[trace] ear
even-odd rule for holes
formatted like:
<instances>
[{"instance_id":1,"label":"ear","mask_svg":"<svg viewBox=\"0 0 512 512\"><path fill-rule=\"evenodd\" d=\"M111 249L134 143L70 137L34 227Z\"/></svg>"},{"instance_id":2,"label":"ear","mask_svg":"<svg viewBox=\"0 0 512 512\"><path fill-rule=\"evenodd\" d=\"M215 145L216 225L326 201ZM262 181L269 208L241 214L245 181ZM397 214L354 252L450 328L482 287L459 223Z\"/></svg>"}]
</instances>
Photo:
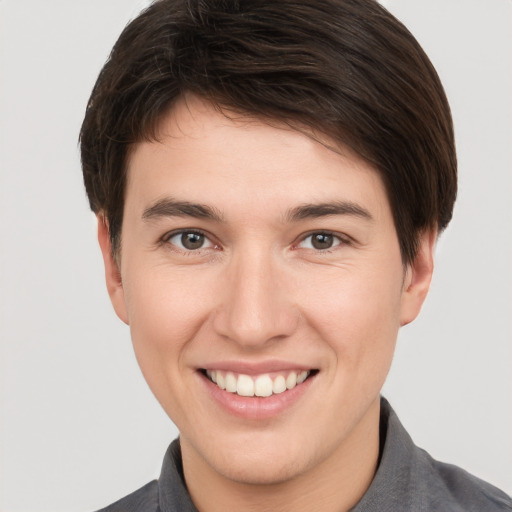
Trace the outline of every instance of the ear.
<instances>
[{"instance_id":1,"label":"ear","mask_svg":"<svg viewBox=\"0 0 512 512\"><path fill-rule=\"evenodd\" d=\"M112 249L109 232L108 223L104 216L100 214L101 215L97 215L98 227L98 239L103 258L105 270L105 275L107 288L112 304L117 315L124 323L129 324L121 275L118 264L112 253Z\"/></svg>"},{"instance_id":2,"label":"ear","mask_svg":"<svg viewBox=\"0 0 512 512\"><path fill-rule=\"evenodd\" d=\"M434 264L434 251L437 238L437 229L429 229L422 233L420 237L418 251L416 256L413 262L408 264L406 270L402 294L401 313L401 326L405 325L413 321L418 315L429 290L433 272Z\"/></svg>"}]
</instances>

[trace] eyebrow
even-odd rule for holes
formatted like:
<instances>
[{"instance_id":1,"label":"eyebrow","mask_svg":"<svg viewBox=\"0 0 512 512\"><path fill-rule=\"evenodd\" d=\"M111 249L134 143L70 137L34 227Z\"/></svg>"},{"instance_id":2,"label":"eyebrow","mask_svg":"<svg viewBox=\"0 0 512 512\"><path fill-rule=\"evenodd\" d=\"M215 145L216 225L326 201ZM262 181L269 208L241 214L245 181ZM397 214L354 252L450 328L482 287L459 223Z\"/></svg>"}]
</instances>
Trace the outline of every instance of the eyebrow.
<instances>
[{"instance_id":1,"label":"eyebrow","mask_svg":"<svg viewBox=\"0 0 512 512\"><path fill-rule=\"evenodd\" d=\"M141 218L146 221L169 217L188 217L206 219L218 222L224 222L223 216L218 210L207 205L185 201L179 201L172 198L164 198L159 200L144 210ZM335 202L303 204L290 210L286 213L285 217L288 222L296 222L304 219L338 215L345 215L354 216L369 220L374 220L369 211L357 204L349 201L333 201Z\"/></svg>"},{"instance_id":2,"label":"eyebrow","mask_svg":"<svg viewBox=\"0 0 512 512\"><path fill-rule=\"evenodd\" d=\"M315 204L304 204L292 209L287 213L286 217L289 222L297 221L312 218L317 218L326 216L341 215L346 215L353 216L372 221L373 217L368 210L357 204L349 201L336 201L332 202Z\"/></svg>"},{"instance_id":3,"label":"eyebrow","mask_svg":"<svg viewBox=\"0 0 512 512\"><path fill-rule=\"evenodd\" d=\"M154 220L159 218L172 217L191 217L212 220L218 222L224 222L221 213L214 208L207 205L193 203L186 201L180 201L169 198L164 198L159 200L144 210L142 217L143 220Z\"/></svg>"}]
</instances>

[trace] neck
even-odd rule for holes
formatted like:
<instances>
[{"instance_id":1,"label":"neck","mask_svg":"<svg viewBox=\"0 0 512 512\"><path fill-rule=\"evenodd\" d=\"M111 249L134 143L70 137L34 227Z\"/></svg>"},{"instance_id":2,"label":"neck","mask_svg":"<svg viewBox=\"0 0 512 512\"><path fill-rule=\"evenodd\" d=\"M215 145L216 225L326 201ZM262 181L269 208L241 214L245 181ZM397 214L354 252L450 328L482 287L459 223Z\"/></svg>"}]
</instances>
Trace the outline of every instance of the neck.
<instances>
[{"instance_id":1,"label":"neck","mask_svg":"<svg viewBox=\"0 0 512 512\"><path fill-rule=\"evenodd\" d=\"M357 504L370 485L377 468L379 452L379 425L380 405L377 401L341 445L324 460L309 470L285 481L268 484L254 484L235 481L224 476L211 467L182 436L181 441L184 472L188 490L195 505L202 512L219 512L227 510L236 510L242 512L267 512L300 512L320 509L324 512L336 512L347 511Z\"/></svg>"}]
</instances>

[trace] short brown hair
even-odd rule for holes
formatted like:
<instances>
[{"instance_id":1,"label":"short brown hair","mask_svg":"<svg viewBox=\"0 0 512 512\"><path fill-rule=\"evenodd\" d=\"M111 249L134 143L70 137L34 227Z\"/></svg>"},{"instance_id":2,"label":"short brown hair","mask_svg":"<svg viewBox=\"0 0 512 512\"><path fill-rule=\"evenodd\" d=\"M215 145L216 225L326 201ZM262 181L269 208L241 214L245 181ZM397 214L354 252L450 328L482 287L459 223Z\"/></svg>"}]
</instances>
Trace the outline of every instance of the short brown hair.
<instances>
[{"instance_id":1,"label":"short brown hair","mask_svg":"<svg viewBox=\"0 0 512 512\"><path fill-rule=\"evenodd\" d=\"M114 253L119 249L123 215L126 165L131 145L144 140L156 140L159 121L187 92L203 97L219 107L312 128L355 150L378 170L386 186L404 262L411 262L416 255L418 236L423 230L433 228L444 229L451 219L457 184L453 128L449 106L438 75L420 45L403 25L374 0L157 0L128 25L121 34L99 76L90 98L80 135L82 164L85 185L92 210L107 218Z\"/></svg>"}]
</instances>

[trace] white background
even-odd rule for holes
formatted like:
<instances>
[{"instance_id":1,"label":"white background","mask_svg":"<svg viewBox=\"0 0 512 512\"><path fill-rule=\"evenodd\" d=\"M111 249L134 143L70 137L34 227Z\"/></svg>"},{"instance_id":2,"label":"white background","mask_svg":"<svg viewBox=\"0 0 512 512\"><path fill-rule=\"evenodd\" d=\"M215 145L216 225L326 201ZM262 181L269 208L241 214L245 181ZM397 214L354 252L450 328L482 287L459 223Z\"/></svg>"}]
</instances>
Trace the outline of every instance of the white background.
<instances>
[{"instance_id":1,"label":"white background","mask_svg":"<svg viewBox=\"0 0 512 512\"><path fill-rule=\"evenodd\" d=\"M76 140L88 96L103 62L124 25L144 4L135 0L0 0L0 487L1 512L77 512L97 509L132 491L157 476L165 449L177 432L148 390L133 357L127 328L114 315L105 290L100 253L95 240L95 226L83 192ZM508 0L390 0L385 4L411 29L436 65L447 90L455 121L460 167L460 193L452 224L438 245L436 273L430 296L419 319L401 332L397 353L385 391L414 440L437 458L458 464L512 494L512 91L512 2Z\"/></svg>"}]
</instances>

